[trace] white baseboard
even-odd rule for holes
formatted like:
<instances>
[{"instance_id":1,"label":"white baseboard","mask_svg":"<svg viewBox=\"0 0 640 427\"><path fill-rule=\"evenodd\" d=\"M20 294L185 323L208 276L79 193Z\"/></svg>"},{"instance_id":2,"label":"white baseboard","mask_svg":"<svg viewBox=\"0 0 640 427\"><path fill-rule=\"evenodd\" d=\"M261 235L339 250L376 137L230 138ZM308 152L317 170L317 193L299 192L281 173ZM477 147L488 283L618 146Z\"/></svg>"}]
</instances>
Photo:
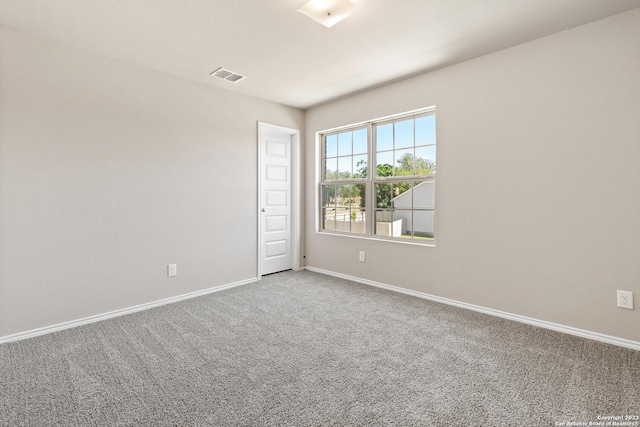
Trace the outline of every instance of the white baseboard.
<instances>
[{"instance_id":1,"label":"white baseboard","mask_svg":"<svg viewBox=\"0 0 640 427\"><path fill-rule=\"evenodd\" d=\"M258 277L249 279L194 292L181 295L160 300L110 312L83 318L54 325L31 330L2 337L0 337L0 344L26 339L59 331L120 316L129 314L172 303L201 296L258 281Z\"/></svg>"},{"instance_id":2,"label":"white baseboard","mask_svg":"<svg viewBox=\"0 0 640 427\"><path fill-rule=\"evenodd\" d=\"M640 342L625 339L567 326L515 314L449 299L381 283L309 266L304 269L311 271L336 277L372 286L417 297L466 309L539 327L598 341L640 351Z\"/></svg>"}]
</instances>

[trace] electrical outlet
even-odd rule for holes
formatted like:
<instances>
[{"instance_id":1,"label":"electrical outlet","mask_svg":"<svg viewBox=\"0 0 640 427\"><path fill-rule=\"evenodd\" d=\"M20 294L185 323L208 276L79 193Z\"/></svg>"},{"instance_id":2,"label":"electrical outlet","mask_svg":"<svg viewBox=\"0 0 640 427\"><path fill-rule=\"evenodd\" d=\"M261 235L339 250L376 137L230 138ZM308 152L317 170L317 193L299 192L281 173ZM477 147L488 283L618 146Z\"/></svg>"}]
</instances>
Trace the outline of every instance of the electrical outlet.
<instances>
[{"instance_id":1,"label":"electrical outlet","mask_svg":"<svg viewBox=\"0 0 640 427\"><path fill-rule=\"evenodd\" d=\"M359 254L359 261L361 262L365 262L365 253L364 251L360 251Z\"/></svg>"},{"instance_id":2,"label":"electrical outlet","mask_svg":"<svg viewBox=\"0 0 640 427\"><path fill-rule=\"evenodd\" d=\"M617 290L617 307L622 308L629 309L633 310L633 293L634 292Z\"/></svg>"},{"instance_id":3,"label":"electrical outlet","mask_svg":"<svg viewBox=\"0 0 640 427\"><path fill-rule=\"evenodd\" d=\"M167 267L167 273L168 277L173 277L177 275L177 264L169 264Z\"/></svg>"}]
</instances>

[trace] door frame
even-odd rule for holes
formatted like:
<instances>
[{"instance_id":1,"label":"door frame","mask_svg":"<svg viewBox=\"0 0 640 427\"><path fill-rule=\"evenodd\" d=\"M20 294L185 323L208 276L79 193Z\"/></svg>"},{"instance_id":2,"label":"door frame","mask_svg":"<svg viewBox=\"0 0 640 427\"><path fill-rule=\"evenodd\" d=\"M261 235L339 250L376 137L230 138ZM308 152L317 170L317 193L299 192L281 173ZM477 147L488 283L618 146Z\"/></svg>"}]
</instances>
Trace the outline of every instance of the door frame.
<instances>
[{"instance_id":1,"label":"door frame","mask_svg":"<svg viewBox=\"0 0 640 427\"><path fill-rule=\"evenodd\" d=\"M263 129L271 129L288 132L291 136L291 232L291 241L292 263L291 267L295 272L301 269L300 257L301 227L301 159L300 130L272 124L266 122L258 121L258 127L257 150L258 151L257 178L258 191L257 198L257 228L258 232L257 241L257 279L261 281L262 275L262 248L263 244L262 223L262 175L263 171L262 164L262 141Z\"/></svg>"}]
</instances>

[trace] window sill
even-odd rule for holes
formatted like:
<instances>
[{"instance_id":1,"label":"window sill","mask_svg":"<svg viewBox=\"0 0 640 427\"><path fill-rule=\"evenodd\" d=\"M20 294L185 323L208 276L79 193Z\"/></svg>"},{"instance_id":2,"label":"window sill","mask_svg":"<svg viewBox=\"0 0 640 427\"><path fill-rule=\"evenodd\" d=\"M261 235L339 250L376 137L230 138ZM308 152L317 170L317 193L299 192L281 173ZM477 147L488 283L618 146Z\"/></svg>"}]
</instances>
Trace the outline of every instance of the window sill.
<instances>
[{"instance_id":1,"label":"window sill","mask_svg":"<svg viewBox=\"0 0 640 427\"><path fill-rule=\"evenodd\" d=\"M358 234L334 232L332 231L316 231L316 234L330 236L334 236L351 238L355 239L375 241L384 242L388 242L394 244L409 245L413 246L426 247L436 247L436 240L417 240L398 238L390 238L382 236L358 235Z\"/></svg>"}]
</instances>

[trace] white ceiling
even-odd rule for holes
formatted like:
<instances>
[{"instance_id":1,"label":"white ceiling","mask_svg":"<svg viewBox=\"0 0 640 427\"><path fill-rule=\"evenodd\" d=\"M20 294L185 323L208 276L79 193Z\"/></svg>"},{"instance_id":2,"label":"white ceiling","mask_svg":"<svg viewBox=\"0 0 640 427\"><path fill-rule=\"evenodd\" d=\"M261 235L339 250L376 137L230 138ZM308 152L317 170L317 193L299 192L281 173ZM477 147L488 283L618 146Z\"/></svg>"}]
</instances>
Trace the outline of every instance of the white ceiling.
<instances>
[{"instance_id":1,"label":"white ceiling","mask_svg":"<svg viewBox=\"0 0 640 427\"><path fill-rule=\"evenodd\" d=\"M192 80L296 107L306 108L374 86L463 61L635 8L640 7L640 0L353 0L361 5L355 13L329 29L295 11L308 0L0 0L0 25L33 33L39 36ZM210 77L209 73L221 66L249 77L236 84Z\"/></svg>"}]
</instances>

